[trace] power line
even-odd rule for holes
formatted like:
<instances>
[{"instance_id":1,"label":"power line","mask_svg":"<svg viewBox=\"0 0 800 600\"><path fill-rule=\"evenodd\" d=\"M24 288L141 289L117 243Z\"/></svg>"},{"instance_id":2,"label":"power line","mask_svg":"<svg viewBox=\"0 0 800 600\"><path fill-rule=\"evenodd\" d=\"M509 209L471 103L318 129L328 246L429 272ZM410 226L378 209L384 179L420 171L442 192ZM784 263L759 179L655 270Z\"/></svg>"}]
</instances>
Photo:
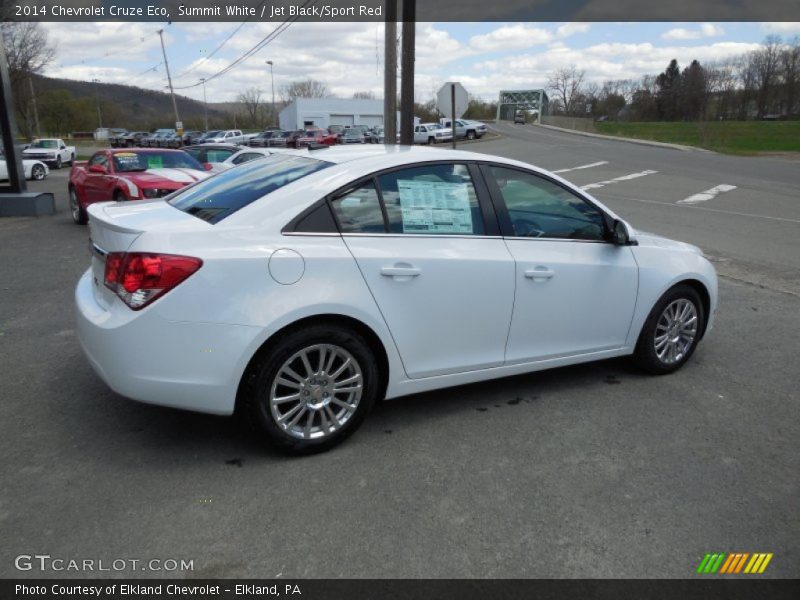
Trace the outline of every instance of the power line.
<instances>
[{"instance_id":1,"label":"power line","mask_svg":"<svg viewBox=\"0 0 800 600\"><path fill-rule=\"evenodd\" d=\"M265 47L293 24L300 16L295 16L283 22L249 50L224 68L212 75L205 78L206 83L223 75L248 58L249 58ZM182 90L194 88L203 85L201 81L195 84L173 88L177 90ZM318 0L306 0L302 7L305 8L314 5Z\"/></svg>"},{"instance_id":2,"label":"power line","mask_svg":"<svg viewBox=\"0 0 800 600\"><path fill-rule=\"evenodd\" d=\"M249 22L250 18L249 17L244 21L209 54L203 58L193 66L190 67L174 77L174 79L178 79L195 70L202 64L211 58L220 50L240 31L243 26ZM256 8L256 12L264 4L264 0Z\"/></svg>"}]
</instances>

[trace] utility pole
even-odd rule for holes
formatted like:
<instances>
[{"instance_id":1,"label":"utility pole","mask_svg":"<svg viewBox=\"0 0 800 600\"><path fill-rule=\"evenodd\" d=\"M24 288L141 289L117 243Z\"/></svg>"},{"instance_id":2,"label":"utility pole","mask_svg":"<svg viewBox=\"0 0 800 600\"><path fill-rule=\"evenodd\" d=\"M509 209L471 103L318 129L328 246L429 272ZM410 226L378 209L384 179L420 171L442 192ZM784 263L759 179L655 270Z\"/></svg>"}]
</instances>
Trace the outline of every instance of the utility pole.
<instances>
[{"instance_id":1,"label":"utility pole","mask_svg":"<svg viewBox=\"0 0 800 600\"><path fill-rule=\"evenodd\" d=\"M95 91L96 103L98 118L98 127L102 130L102 120L101 109L99 99L99 86L100 80L96 79L92 79L92 81L95 85Z\"/></svg>"},{"instance_id":2,"label":"utility pole","mask_svg":"<svg viewBox=\"0 0 800 600\"><path fill-rule=\"evenodd\" d=\"M275 93L274 80L273 63L272 59L265 62L270 68L271 81L272 99L271 120L272 126L276 126L276 120Z\"/></svg>"},{"instance_id":3,"label":"utility pole","mask_svg":"<svg viewBox=\"0 0 800 600\"><path fill-rule=\"evenodd\" d=\"M173 105L176 124L176 128L178 128L178 123L180 123L180 119L171 79L163 38L163 28L157 31L158 35L159 33L161 44L163 57L168 80L168 84Z\"/></svg>"},{"instance_id":4,"label":"utility pole","mask_svg":"<svg viewBox=\"0 0 800 600\"><path fill-rule=\"evenodd\" d=\"M397 125L396 121L397 101L397 0L386 0L384 7L386 11L385 20L385 62L384 85L384 143L396 144Z\"/></svg>"},{"instance_id":5,"label":"utility pole","mask_svg":"<svg viewBox=\"0 0 800 600\"><path fill-rule=\"evenodd\" d=\"M29 72L28 79L29 85L34 116L35 132L37 138L41 135L37 104L35 93L31 76Z\"/></svg>"},{"instance_id":6,"label":"utility pole","mask_svg":"<svg viewBox=\"0 0 800 600\"><path fill-rule=\"evenodd\" d=\"M206 83L206 78L201 78L200 80L203 85L204 109L204 119L205 129L206 133L209 130L208 121L207 103L206 92L205 81Z\"/></svg>"},{"instance_id":7,"label":"utility pole","mask_svg":"<svg viewBox=\"0 0 800 600\"><path fill-rule=\"evenodd\" d=\"M403 0L402 12L403 24L402 28L401 85L400 110L401 114L400 131L400 143L406 145L413 145L414 113L414 78L416 7L416 0Z\"/></svg>"}]
</instances>

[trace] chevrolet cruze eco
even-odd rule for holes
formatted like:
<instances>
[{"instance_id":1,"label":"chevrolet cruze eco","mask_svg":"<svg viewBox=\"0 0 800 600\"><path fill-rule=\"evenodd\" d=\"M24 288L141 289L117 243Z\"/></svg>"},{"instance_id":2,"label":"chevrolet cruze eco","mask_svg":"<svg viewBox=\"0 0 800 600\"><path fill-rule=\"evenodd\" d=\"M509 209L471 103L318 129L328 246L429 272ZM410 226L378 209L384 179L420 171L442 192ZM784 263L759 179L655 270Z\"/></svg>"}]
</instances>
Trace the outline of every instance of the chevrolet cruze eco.
<instances>
[{"instance_id":1,"label":"chevrolet cruze eco","mask_svg":"<svg viewBox=\"0 0 800 600\"><path fill-rule=\"evenodd\" d=\"M310 150L252 161L159 199L91 204L88 210L93 263L76 286L79 339L94 370L117 393L139 401L223 415L239 411L271 442L294 453L322 450L337 444L359 426L376 400L577 363L631 354L646 371L665 375L683 366L712 325L718 300L715 270L697 247L636 231L590 195L557 176L522 162L464 151L372 146Z\"/></svg>"}]
</instances>

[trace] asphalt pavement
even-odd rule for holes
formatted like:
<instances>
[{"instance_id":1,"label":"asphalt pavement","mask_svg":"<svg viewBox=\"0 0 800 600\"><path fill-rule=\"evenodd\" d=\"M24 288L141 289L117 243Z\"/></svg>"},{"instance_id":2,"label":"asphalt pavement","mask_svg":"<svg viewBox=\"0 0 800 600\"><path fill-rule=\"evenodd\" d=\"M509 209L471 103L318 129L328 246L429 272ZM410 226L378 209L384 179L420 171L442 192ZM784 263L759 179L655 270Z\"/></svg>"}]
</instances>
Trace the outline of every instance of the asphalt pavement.
<instances>
[{"instance_id":1,"label":"asphalt pavement","mask_svg":"<svg viewBox=\"0 0 800 600\"><path fill-rule=\"evenodd\" d=\"M713 258L720 273L720 310L716 326L681 372L665 377L646 376L622 360L606 361L417 395L380 404L356 435L330 453L304 458L286 458L252 438L236 421L139 404L115 395L93 374L76 341L72 295L75 282L89 263L86 228L71 224L66 201L66 169L31 187L56 192L58 213L51 217L0 220L0 453L0 577L39 577L40 571L16 571L13 560L20 554L43 554L66 559L192 559L195 569L171 574L183 577L556 577L691 577L707 552L774 552L766 577L800 577L799 406L800 256L800 167L789 160L733 157L590 138L529 126L497 125L502 138L464 148L518 158L554 170L583 187L638 228L697 244ZM127 569L98 575L164 575ZM48 572L44 576L86 576L94 573Z\"/></svg>"}]
</instances>

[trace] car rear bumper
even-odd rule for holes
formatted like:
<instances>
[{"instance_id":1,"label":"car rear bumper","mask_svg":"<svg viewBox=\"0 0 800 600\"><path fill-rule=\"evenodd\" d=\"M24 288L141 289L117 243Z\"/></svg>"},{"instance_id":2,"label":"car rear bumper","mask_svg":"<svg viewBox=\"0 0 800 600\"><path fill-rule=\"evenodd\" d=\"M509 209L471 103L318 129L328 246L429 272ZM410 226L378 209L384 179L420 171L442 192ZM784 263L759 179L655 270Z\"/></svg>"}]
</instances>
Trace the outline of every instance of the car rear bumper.
<instances>
[{"instance_id":1,"label":"car rear bumper","mask_svg":"<svg viewBox=\"0 0 800 600\"><path fill-rule=\"evenodd\" d=\"M213 414L227 415L233 412L240 378L249 359L259 342L260 329L241 325L177 322L165 320L154 311L155 305L138 312L130 310L117 300L106 309L95 299L93 274L90 268L79 280L75 293L78 337L85 354L96 373L117 393L137 401Z\"/></svg>"}]
</instances>

